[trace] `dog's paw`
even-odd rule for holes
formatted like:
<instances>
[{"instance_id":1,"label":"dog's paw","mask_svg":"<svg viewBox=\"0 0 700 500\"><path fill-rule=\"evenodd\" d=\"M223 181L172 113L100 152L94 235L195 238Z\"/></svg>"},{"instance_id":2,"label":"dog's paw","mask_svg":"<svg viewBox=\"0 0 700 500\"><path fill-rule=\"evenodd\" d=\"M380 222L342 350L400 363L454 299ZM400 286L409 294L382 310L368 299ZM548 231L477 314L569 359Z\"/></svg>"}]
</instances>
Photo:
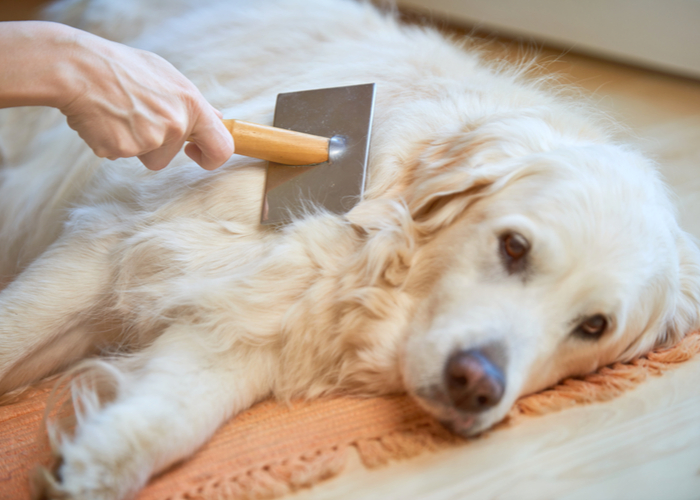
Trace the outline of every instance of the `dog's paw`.
<instances>
[{"instance_id":1,"label":"dog's paw","mask_svg":"<svg viewBox=\"0 0 700 500\"><path fill-rule=\"evenodd\" d=\"M32 478L32 500L119 500L129 496L130 492L119 486L109 471L91 465L80 470L60 469L55 475L43 467L36 470Z\"/></svg>"},{"instance_id":2,"label":"dog's paw","mask_svg":"<svg viewBox=\"0 0 700 500\"><path fill-rule=\"evenodd\" d=\"M133 456L126 456L117 450L103 450L73 442L62 444L58 451L60 465L54 474L45 468L38 468L34 473L32 479L33 499L38 500L119 500L132 497L143 485L148 478L147 468L141 466Z\"/></svg>"}]
</instances>

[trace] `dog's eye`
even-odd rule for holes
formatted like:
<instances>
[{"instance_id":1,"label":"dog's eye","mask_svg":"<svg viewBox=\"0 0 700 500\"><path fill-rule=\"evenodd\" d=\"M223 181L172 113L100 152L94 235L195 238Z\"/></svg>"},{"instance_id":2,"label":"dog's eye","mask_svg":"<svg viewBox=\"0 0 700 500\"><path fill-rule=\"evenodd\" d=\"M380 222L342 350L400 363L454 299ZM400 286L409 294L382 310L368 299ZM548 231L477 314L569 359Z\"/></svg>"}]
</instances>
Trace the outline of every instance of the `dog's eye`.
<instances>
[{"instance_id":1,"label":"dog's eye","mask_svg":"<svg viewBox=\"0 0 700 500\"><path fill-rule=\"evenodd\" d=\"M608 325L608 321L605 316L598 314L587 318L576 327L575 333L582 338L591 339L598 339L606 332Z\"/></svg>"},{"instance_id":2,"label":"dog's eye","mask_svg":"<svg viewBox=\"0 0 700 500\"><path fill-rule=\"evenodd\" d=\"M513 232L504 234L501 238L501 252L507 268L511 274L522 270L525 266L525 259L530 249L529 243L523 236L518 233Z\"/></svg>"}]
</instances>

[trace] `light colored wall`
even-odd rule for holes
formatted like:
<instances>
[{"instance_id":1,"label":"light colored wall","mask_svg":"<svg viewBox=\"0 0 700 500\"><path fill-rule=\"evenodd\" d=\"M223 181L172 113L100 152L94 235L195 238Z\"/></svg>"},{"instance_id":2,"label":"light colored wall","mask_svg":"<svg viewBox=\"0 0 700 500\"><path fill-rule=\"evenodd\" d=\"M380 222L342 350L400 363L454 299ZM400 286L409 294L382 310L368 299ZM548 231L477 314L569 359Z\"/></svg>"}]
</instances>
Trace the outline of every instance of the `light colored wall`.
<instances>
[{"instance_id":1,"label":"light colored wall","mask_svg":"<svg viewBox=\"0 0 700 500\"><path fill-rule=\"evenodd\" d=\"M503 35L532 37L554 46L589 53L643 66L693 77L700 78L700 0L399 0L399 5L430 12L438 16L496 31Z\"/></svg>"}]
</instances>

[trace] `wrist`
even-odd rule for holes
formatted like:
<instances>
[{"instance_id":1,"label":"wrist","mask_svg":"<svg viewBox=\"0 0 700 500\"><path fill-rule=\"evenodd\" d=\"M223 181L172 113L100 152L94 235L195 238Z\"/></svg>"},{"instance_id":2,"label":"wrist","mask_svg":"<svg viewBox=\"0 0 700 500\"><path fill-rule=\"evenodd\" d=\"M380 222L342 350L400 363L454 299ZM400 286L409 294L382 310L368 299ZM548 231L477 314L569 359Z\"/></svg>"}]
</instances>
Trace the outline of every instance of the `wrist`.
<instances>
[{"instance_id":1,"label":"wrist","mask_svg":"<svg viewBox=\"0 0 700 500\"><path fill-rule=\"evenodd\" d=\"M47 67L49 73L47 76L51 83L49 87L45 89L45 105L63 109L86 91L85 65L89 63L90 56L89 43L86 39L90 34L68 26L56 23L51 23L50 41L55 58Z\"/></svg>"},{"instance_id":2,"label":"wrist","mask_svg":"<svg viewBox=\"0 0 700 500\"><path fill-rule=\"evenodd\" d=\"M4 22L0 34L0 66L3 70L0 80L0 107L27 106L45 106L60 107L71 100L81 89L82 83L80 77L81 53L85 51L84 32L58 23L38 21Z\"/></svg>"}]
</instances>

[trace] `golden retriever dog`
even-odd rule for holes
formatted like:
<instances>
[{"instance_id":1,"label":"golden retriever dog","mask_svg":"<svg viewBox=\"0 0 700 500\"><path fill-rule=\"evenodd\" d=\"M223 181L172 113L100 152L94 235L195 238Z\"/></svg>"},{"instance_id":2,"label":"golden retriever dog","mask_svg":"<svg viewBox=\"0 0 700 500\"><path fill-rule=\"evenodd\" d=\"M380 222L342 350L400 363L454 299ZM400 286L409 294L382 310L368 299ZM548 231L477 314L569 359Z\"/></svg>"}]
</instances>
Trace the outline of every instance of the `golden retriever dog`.
<instances>
[{"instance_id":1,"label":"golden retriever dog","mask_svg":"<svg viewBox=\"0 0 700 500\"><path fill-rule=\"evenodd\" d=\"M339 392L370 395L408 391L431 414L462 436L477 434L501 420L519 396L674 342L700 324L700 254L677 224L669 195L651 160L614 139L614 126L584 103L522 76L521 70L489 66L476 52L457 47L433 30L404 26L367 4L350 1L290 0L264 2L181 0L145 4L132 0L63 0L51 8L53 18L162 55L192 80L224 115L270 125L278 92L377 82L377 95L367 188L363 200L344 217L317 210L280 228L259 225L266 163L236 155L216 172L205 171L181 154L165 171L150 172L135 159L111 161L97 159L57 111L36 108L3 110L0 125L0 276L0 393L10 392L72 365L87 373L72 382L77 428L68 435L50 423L49 434L61 464L55 475L44 473L49 498L104 500L131 497L156 473L193 453L225 421L264 398L315 397Z\"/></svg>"}]
</instances>

